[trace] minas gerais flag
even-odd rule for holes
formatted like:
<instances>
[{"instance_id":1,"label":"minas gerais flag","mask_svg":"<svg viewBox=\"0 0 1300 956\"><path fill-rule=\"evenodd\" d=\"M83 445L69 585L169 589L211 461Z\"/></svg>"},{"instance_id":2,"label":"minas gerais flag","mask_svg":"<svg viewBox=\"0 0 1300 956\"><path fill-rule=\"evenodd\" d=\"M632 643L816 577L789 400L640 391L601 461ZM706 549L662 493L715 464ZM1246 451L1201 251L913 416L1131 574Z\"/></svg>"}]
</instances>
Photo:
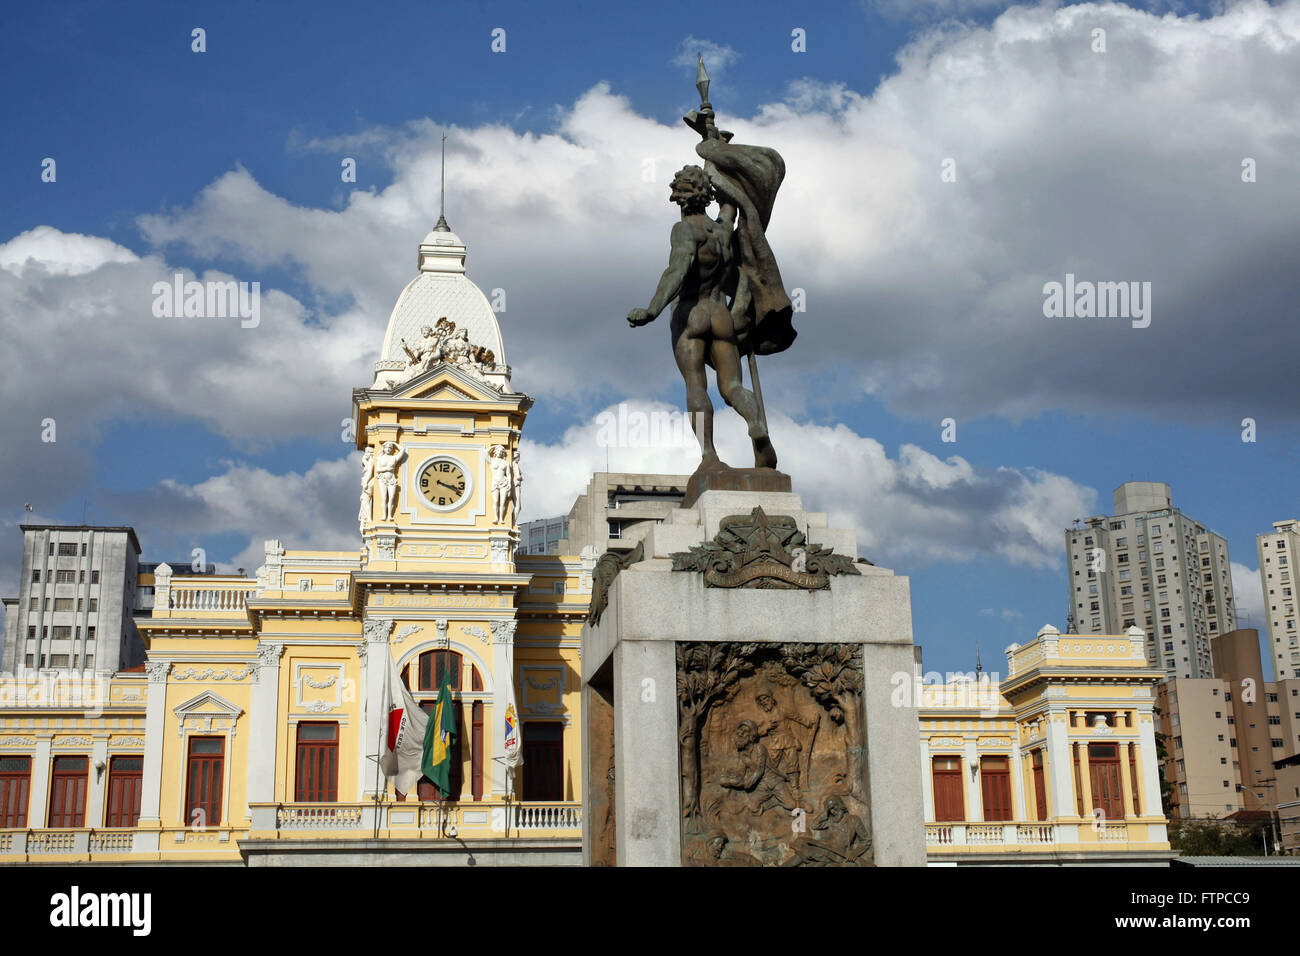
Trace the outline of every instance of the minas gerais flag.
<instances>
[{"instance_id":1,"label":"minas gerais flag","mask_svg":"<svg viewBox=\"0 0 1300 956\"><path fill-rule=\"evenodd\" d=\"M427 721L424 738L422 764L423 773L438 789L444 799L449 794L452 750L457 732L455 713L450 685L450 673L445 671L434 712Z\"/></svg>"},{"instance_id":2,"label":"minas gerais flag","mask_svg":"<svg viewBox=\"0 0 1300 956\"><path fill-rule=\"evenodd\" d=\"M421 777L426 727L429 722L428 717L413 698L397 670L396 662L388 655L389 671L386 679L384 736L380 762L381 769L399 794L410 793Z\"/></svg>"}]
</instances>

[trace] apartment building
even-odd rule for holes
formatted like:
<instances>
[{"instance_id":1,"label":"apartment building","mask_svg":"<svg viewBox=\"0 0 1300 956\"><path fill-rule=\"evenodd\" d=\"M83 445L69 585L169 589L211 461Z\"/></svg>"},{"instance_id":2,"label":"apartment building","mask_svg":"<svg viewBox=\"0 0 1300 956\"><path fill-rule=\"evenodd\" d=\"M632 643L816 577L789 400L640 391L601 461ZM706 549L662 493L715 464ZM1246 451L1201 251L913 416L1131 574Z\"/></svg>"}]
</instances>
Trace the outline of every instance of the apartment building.
<instances>
[{"instance_id":1,"label":"apartment building","mask_svg":"<svg viewBox=\"0 0 1300 956\"><path fill-rule=\"evenodd\" d=\"M1146 633L1148 660L1171 677L1203 679L1215 675L1211 639L1238 627L1226 539L1174 508L1168 483L1135 481L1121 484L1113 493L1114 515L1090 517L1065 532L1070 592L1070 620L1072 629L1082 634L1121 633L1136 625Z\"/></svg>"},{"instance_id":2,"label":"apartment building","mask_svg":"<svg viewBox=\"0 0 1300 956\"><path fill-rule=\"evenodd\" d=\"M1274 674L1278 678L1300 678L1300 639L1293 588L1291 557L1300 552L1300 519L1289 519L1273 523L1274 532L1257 535L1257 548L1266 619Z\"/></svg>"},{"instance_id":3,"label":"apartment building","mask_svg":"<svg viewBox=\"0 0 1300 956\"><path fill-rule=\"evenodd\" d=\"M109 673L144 662L145 649L134 620L140 547L133 528L47 525L20 525L24 537L19 596L5 600L6 625L0 671L18 674L46 671L69 673Z\"/></svg>"},{"instance_id":4,"label":"apartment building","mask_svg":"<svg viewBox=\"0 0 1300 956\"><path fill-rule=\"evenodd\" d=\"M1220 675L1214 678L1179 678L1163 682L1158 689L1158 705L1166 750L1165 779L1172 784L1171 817L1224 817L1242 811L1273 811L1284 800L1274 768L1275 762L1300 751L1300 678L1268 683L1264 680L1258 630L1240 629L1213 638L1213 654Z\"/></svg>"}]
</instances>

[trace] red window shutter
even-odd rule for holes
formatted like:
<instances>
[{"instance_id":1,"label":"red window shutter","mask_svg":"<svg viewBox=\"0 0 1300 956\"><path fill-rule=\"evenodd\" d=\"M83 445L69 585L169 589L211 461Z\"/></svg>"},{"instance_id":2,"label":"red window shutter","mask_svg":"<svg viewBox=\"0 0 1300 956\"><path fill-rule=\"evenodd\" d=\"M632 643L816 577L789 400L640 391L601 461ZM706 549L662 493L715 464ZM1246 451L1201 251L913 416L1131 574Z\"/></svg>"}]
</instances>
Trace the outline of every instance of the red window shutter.
<instances>
[{"instance_id":1,"label":"red window shutter","mask_svg":"<svg viewBox=\"0 0 1300 956\"><path fill-rule=\"evenodd\" d=\"M1089 744L1088 758L1093 802L1093 807L1102 809L1107 820L1123 820L1125 816L1117 744Z\"/></svg>"},{"instance_id":2,"label":"red window shutter","mask_svg":"<svg viewBox=\"0 0 1300 956\"><path fill-rule=\"evenodd\" d=\"M224 759L224 738L214 737L190 737L186 797L185 826L217 826L221 820Z\"/></svg>"},{"instance_id":3,"label":"red window shutter","mask_svg":"<svg viewBox=\"0 0 1300 956\"><path fill-rule=\"evenodd\" d=\"M143 757L112 757L109 772L108 796L105 820L105 826L109 828L132 828L138 825L141 804Z\"/></svg>"},{"instance_id":4,"label":"red window shutter","mask_svg":"<svg viewBox=\"0 0 1300 956\"><path fill-rule=\"evenodd\" d=\"M1041 748L1033 752L1033 780L1035 789L1037 820L1044 822L1047 818L1047 799L1043 758L1043 752Z\"/></svg>"},{"instance_id":5,"label":"red window shutter","mask_svg":"<svg viewBox=\"0 0 1300 956\"><path fill-rule=\"evenodd\" d=\"M981 759L981 789L984 814L983 819L988 822L1003 822L1012 820L1010 780L1008 766L1008 759L1004 757L986 757Z\"/></svg>"},{"instance_id":6,"label":"red window shutter","mask_svg":"<svg viewBox=\"0 0 1300 956\"><path fill-rule=\"evenodd\" d=\"M933 758L932 773L936 822L960 822L965 821L961 758L953 756L941 756Z\"/></svg>"},{"instance_id":7,"label":"red window shutter","mask_svg":"<svg viewBox=\"0 0 1300 956\"><path fill-rule=\"evenodd\" d=\"M338 758L338 723L303 722L298 725L296 759L295 802L337 802Z\"/></svg>"},{"instance_id":8,"label":"red window shutter","mask_svg":"<svg viewBox=\"0 0 1300 956\"><path fill-rule=\"evenodd\" d=\"M0 829L26 829L30 788L31 757L0 757Z\"/></svg>"},{"instance_id":9,"label":"red window shutter","mask_svg":"<svg viewBox=\"0 0 1300 956\"><path fill-rule=\"evenodd\" d=\"M52 828L81 828L85 826L85 804L89 764L88 757L55 757L51 780L51 796L48 826Z\"/></svg>"}]
</instances>

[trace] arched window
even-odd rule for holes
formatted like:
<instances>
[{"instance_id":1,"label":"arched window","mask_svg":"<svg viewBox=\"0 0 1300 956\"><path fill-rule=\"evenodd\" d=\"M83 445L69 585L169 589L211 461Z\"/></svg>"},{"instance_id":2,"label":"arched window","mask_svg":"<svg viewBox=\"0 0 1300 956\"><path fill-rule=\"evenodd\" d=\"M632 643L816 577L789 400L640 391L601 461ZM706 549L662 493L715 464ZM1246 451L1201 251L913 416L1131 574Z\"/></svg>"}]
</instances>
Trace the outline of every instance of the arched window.
<instances>
[{"instance_id":1,"label":"arched window","mask_svg":"<svg viewBox=\"0 0 1300 956\"><path fill-rule=\"evenodd\" d=\"M424 692L432 692L436 694L441 688L445 674L449 677L450 689L454 692L461 690L462 657L459 653L448 650L436 650L423 653L419 656L418 678L418 690Z\"/></svg>"},{"instance_id":2,"label":"arched window","mask_svg":"<svg viewBox=\"0 0 1300 956\"><path fill-rule=\"evenodd\" d=\"M462 703L464 659L460 653L449 650L432 650L422 653L415 661L415 680L411 681L410 664L403 671L403 677L426 713L432 715L445 675L453 696L453 704L458 730L451 757L450 792L448 799L456 801L468 796L464 793L466 755L470 758L471 796L475 801L483 799L484 737L483 701L474 701L471 708ZM421 801L435 801L443 798L432 784L423 776L419 781L417 795ZM469 669L469 693L481 693L486 688L480 670L471 662Z\"/></svg>"}]
</instances>

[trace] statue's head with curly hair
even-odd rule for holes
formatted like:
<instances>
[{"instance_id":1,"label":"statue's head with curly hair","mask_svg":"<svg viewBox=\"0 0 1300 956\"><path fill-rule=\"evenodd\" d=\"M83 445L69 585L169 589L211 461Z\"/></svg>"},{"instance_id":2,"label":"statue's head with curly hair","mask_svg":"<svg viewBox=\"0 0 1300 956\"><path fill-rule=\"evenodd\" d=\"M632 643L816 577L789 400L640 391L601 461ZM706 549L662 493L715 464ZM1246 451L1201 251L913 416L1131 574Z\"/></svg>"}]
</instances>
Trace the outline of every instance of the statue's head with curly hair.
<instances>
[{"instance_id":1,"label":"statue's head with curly hair","mask_svg":"<svg viewBox=\"0 0 1300 956\"><path fill-rule=\"evenodd\" d=\"M679 205L686 214L703 213L714 197L713 189L703 168L693 165L687 165L677 172L672 180L670 201Z\"/></svg>"}]
</instances>

